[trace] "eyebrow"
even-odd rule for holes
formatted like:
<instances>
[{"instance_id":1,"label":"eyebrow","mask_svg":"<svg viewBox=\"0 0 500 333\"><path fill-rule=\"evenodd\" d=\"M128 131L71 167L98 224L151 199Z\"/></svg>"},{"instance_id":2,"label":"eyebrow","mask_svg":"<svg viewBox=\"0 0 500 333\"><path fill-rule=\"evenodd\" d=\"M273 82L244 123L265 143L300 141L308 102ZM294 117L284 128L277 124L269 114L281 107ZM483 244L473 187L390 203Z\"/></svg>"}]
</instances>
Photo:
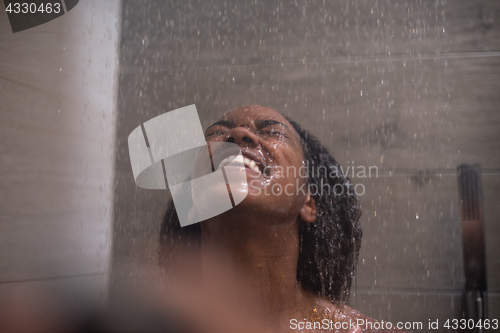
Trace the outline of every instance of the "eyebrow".
<instances>
[{"instance_id":1,"label":"eyebrow","mask_svg":"<svg viewBox=\"0 0 500 333\"><path fill-rule=\"evenodd\" d=\"M268 120L259 120L255 122L258 128L263 128L274 125L280 125L284 127L290 132L291 132L287 125L283 123L276 120L270 119L266 119Z\"/></svg>"},{"instance_id":2,"label":"eyebrow","mask_svg":"<svg viewBox=\"0 0 500 333\"><path fill-rule=\"evenodd\" d=\"M266 119L264 120L259 120L255 121L256 126L259 128L263 128L274 125L280 125L284 127L291 133L291 131L287 125L283 123L276 120L270 119ZM234 120L221 120L214 123L208 127L205 131L206 133L211 127L216 126L223 126L228 128L232 128L236 127L236 124Z\"/></svg>"}]
</instances>

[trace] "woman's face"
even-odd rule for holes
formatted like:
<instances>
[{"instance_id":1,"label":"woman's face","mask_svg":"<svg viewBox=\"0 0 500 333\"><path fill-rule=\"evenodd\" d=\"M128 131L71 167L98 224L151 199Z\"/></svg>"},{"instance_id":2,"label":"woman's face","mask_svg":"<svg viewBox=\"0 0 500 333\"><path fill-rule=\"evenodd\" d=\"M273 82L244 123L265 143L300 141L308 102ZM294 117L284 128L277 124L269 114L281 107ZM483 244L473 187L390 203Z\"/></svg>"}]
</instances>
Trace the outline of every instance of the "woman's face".
<instances>
[{"instance_id":1,"label":"woman's face","mask_svg":"<svg viewBox=\"0 0 500 333\"><path fill-rule=\"evenodd\" d=\"M205 133L207 142L231 142L236 144L240 147L244 159L248 188L248 195L235 209L253 210L259 213L278 215L298 215L306 199L307 189L305 177L306 173L303 154L303 149L297 133L288 121L280 114L274 110L263 106L244 106L231 111L208 128ZM214 158L214 167L217 169L225 163Z\"/></svg>"}]
</instances>

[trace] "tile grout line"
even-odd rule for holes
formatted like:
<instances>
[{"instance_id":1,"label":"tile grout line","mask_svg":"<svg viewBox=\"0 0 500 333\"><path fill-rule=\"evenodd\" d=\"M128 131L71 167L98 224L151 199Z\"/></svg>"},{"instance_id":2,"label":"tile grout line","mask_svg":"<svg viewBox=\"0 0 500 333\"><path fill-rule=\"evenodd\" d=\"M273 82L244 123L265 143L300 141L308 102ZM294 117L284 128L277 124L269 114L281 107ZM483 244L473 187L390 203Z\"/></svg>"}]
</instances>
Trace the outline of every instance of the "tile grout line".
<instances>
[{"instance_id":1,"label":"tile grout line","mask_svg":"<svg viewBox=\"0 0 500 333\"><path fill-rule=\"evenodd\" d=\"M356 56L338 57L338 60L322 61L318 61L312 60L307 63L299 62L286 63L285 66L301 66L318 65L341 64L356 62L363 63L397 61L428 60L453 59L481 58L492 57L500 57L500 52L460 52L458 53L447 53L435 55L428 55L409 57L405 57L400 54L394 56L384 57L384 55L380 55L379 58L374 59L367 56ZM159 67L149 70L144 70L143 67L129 66L124 65L120 69L120 73L147 73L151 72L158 73L173 70L181 70L182 68L169 67L157 68ZM245 64L238 65L230 64L223 64L211 66L213 68L229 68L248 67L252 68L261 67L281 67L281 63L263 64L253 64L255 65ZM205 70L207 66L201 66L199 67L190 67L193 69Z\"/></svg>"},{"instance_id":2,"label":"tile grout line","mask_svg":"<svg viewBox=\"0 0 500 333\"><path fill-rule=\"evenodd\" d=\"M51 281L65 279L77 278L86 277L90 277L105 276L109 273L105 272L96 272L94 273L79 274L71 275L66 275L47 277L36 278L28 279L12 280L4 281L0 281L0 285L4 284L21 283L31 282L46 281Z\"/></svg>"}]
</instances>

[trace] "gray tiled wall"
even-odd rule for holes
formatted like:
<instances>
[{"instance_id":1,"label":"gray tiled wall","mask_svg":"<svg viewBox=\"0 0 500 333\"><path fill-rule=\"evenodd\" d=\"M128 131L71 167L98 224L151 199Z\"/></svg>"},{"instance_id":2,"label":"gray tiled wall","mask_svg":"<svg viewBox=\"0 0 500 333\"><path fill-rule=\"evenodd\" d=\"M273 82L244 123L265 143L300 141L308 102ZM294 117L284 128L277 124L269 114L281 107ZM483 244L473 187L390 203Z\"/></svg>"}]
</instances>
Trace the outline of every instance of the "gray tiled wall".
<instances>
[{"instance_id":1,"label":"gray tiled wall","mask_svg":"<svg viewBox=\"0 0 500 333\"><path fill-rule=\"evenodd\" d=\"M17 318L16 325L22 326L24 319L37 324L37 318L46 323L53 314L50 307L61 311L59 319L67 320L70 313L78 313L87 303L103 305L107 299L111 246L112 208L112 187L114 176L115 103L117 47L120 9L119 1L99 1L83 0L71 11L55 20L31 29L13 34L2 2L0 7L0 331L4 329L2 320Z\"/></svg>"},{"instance_id":2,"label":"gray tiled wall","mask_svg":"<svg viewBox=\"0 0 500 333\"><path fill-rule=\"evenodd\" d=\"M378 166L380 176L367 179L353 178L353 182L365 185L366 193L362 196L364 236L358 269L357 283L351 303L369 316L392 321L459 318L462 312L461 297L463 283L461 235L457 188L456 165L463 162L480 162L483 168L486 242L491 317L500 317L498 279L500 250L495 245L500 236L498 198L500 179L500 114L497 109L500 102L500 2L496 1L254 1L250 2L204 1L123 1L123 12L118 108L113 274L115 286L137 278L135 269L143 264L155 262L158 228L168 197L167 191L148 191L137 188L133 182L127 148L127 136L139 124L164 112L195 103L205 127L226 111L243 104L260 104L272 107L296 119L325 143L343 166Z\"/></svg>"}]
</instances>

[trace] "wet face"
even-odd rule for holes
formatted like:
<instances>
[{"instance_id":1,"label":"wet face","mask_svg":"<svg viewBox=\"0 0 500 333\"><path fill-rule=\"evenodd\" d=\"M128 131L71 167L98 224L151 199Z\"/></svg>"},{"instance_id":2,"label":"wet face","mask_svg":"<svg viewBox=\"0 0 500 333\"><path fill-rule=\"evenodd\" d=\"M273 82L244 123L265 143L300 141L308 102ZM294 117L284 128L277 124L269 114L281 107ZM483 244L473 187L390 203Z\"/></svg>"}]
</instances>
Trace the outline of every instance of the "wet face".
<instances>
[{"instance_id":1,"label":"wet face","mask_svg":"<svg viewBox=\"0 0 500 333\"><path fill-rule=\"evenodd\" d=\"M306 200L307 189L305 176L303 149L298 135L291 125L281 114L270 108L259 106L244 106L231 111L208 128L205 133L207 142L231 142L237 144L241 149L247 177L248 189L248 194L242 203L233 209L238 210L252 210L259 213L282 217L289 215L298 215ZM228 163L230 159L214 160L214 167L218 169Z\"/></svg>"}]
</instances>

